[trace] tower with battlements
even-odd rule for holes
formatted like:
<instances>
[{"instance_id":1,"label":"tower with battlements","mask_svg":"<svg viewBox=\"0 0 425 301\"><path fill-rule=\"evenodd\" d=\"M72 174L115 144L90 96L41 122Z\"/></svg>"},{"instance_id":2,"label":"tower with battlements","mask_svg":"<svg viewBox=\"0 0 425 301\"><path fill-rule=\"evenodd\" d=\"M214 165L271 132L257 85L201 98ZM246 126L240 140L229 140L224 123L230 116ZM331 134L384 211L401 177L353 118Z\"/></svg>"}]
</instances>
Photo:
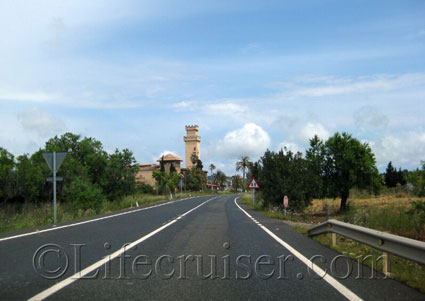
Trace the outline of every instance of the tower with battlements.
<instances>
[{"instance_id":1,"label":"tower with battlements","mask_svg":"<svg viewBox=\"0 0 425 301\"><path fill-rule=\"evenodd\" d=\"M196 125L190 125L185 127L187 134L184 138L185 146L185 156L186 168L190 168L194 165L193 164L191 160L192 154L196 154L199 159L201 159L200 146L201 138L198 134L199 127Z\"/></svg>"}]
</instances>

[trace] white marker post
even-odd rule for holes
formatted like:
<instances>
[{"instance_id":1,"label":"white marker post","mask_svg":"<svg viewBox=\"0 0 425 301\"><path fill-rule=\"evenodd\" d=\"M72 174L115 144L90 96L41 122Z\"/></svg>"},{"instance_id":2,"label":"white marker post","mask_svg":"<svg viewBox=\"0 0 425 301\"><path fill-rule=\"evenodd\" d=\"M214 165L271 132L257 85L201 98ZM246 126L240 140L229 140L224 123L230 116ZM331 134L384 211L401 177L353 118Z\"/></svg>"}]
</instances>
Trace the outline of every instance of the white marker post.
<instances>
[{"instance_id":1,"label":"white marker post","mask_svg":"<svg viewBox=\"0 0 425 301\"><path fill-rule=\"evenodd\" d=\"M252 194L252 198L253 204L254 206L256 202L255 197L255 193L256 189L259 189L260 188L258 184L255 179L256 178L252 178L249 184L248 188L251 189L253 193Z\"/></svg>"},{"instance_id":2,"label":"white marker post","mask_svg":"<svg viewBox=\"0 0 425 301\"><path fill-rule=\"evenodd\" d=\"M284 210L284 214L286 218L286 210L289 205L289 201L287 196L285 195L283 199Z\"/></svg>"}]
</instances>

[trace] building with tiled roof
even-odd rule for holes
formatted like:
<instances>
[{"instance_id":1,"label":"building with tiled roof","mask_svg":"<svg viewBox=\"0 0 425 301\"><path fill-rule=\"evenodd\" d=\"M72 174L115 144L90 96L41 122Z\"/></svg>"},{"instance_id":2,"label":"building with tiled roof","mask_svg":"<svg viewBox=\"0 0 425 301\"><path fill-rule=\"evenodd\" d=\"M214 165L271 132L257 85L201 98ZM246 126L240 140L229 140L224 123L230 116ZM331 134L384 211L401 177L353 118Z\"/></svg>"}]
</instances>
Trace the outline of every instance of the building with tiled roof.
<instances>
[{"instance_id":1,"label":"building with tiled roof","mask_svg":"<svg viewBox=\"0 0 425 301\"><path fill-rule=\"evenodd\" d=\"M181 167L181 162L184 161L177 156L173 154L169 153L157 159L158 164L139 164L139 170L136 176L136 182L141 183L148 184L155 188L156 182L152 175L153 171L160 171L160 163L162 159L164 162L165 171L169 173L172 164L173 164L178 174L191 168L193 164L190 160L192 154L196 154L200 160L200 143L201 139L198 135L198 131L199 127L196 125L192 126L187 126L185 127L187 134L184 138L185 144L185 150L186 168Z\"/></svg>"}]
</instances>

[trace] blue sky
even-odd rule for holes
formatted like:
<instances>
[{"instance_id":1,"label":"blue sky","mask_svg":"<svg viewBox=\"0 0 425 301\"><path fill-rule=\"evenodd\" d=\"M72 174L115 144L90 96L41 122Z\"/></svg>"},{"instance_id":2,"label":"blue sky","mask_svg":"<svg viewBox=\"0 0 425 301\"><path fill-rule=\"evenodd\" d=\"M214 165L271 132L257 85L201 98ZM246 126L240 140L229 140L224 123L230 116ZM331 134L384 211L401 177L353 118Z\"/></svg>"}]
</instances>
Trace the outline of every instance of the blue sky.
<instances>
[{"instance_id":1,"label":"blue sky","mask_svg":"<svg viewBox=\"0 0 425 301\"><path fill-rule=\"evenodd\" d=\"M337 131L346 131L361 140L369 142L376 155L379 169L383 170L390 159L397 167L416 168L425 157L425 5L422 1L99 1L18 1L0 2L0 145L16 155L35 152L50 137L69 131L101 140L106 150L113 151L116 147L132 149L139 163L152 163L162 152L172 152L184 158L184 125L197 123L200 127L202 157L205 167L211 162L231 176L238 156L247 155L256 160L268 149L277 150L283 146L302 151L308 146L308 139L317 134L325 139Z\"/></svg>"}]
</instances>

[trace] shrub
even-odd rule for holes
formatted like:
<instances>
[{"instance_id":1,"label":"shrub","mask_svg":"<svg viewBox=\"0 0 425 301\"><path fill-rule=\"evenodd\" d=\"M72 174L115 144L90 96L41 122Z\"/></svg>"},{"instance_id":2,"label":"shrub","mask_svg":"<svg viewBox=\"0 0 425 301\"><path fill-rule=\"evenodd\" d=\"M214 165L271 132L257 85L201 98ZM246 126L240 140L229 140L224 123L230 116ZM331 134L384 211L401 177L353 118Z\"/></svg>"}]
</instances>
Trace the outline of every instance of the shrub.
<instances>
[{"instance_id":1,"label":"shrub","mask_svg":"<svg viewBox=\"0 0 425 301\"><path fill-rule=\"evenodd\" d=\"M154 188L148 184L147 184L141 183L143 184L138 184L136 187L136 191L137 193L150 194L154 194Z\"/></svg>"},{"instance_id":2,"label":"shrub","mask_svg":"<svg viewBox=\"0 0 425 301\"><path fill-rule=\"evenodd\" d=\"M68 186L64 187L63 191L63 195L64 199L71 203L73 208L75 211L82 210L86 210L90 209L94 210L98 213L103 202L107 200L103 193L101 188L96 184L90 183L87 179L81 178L77 178Z\"/></svg>"}]
</instances>

